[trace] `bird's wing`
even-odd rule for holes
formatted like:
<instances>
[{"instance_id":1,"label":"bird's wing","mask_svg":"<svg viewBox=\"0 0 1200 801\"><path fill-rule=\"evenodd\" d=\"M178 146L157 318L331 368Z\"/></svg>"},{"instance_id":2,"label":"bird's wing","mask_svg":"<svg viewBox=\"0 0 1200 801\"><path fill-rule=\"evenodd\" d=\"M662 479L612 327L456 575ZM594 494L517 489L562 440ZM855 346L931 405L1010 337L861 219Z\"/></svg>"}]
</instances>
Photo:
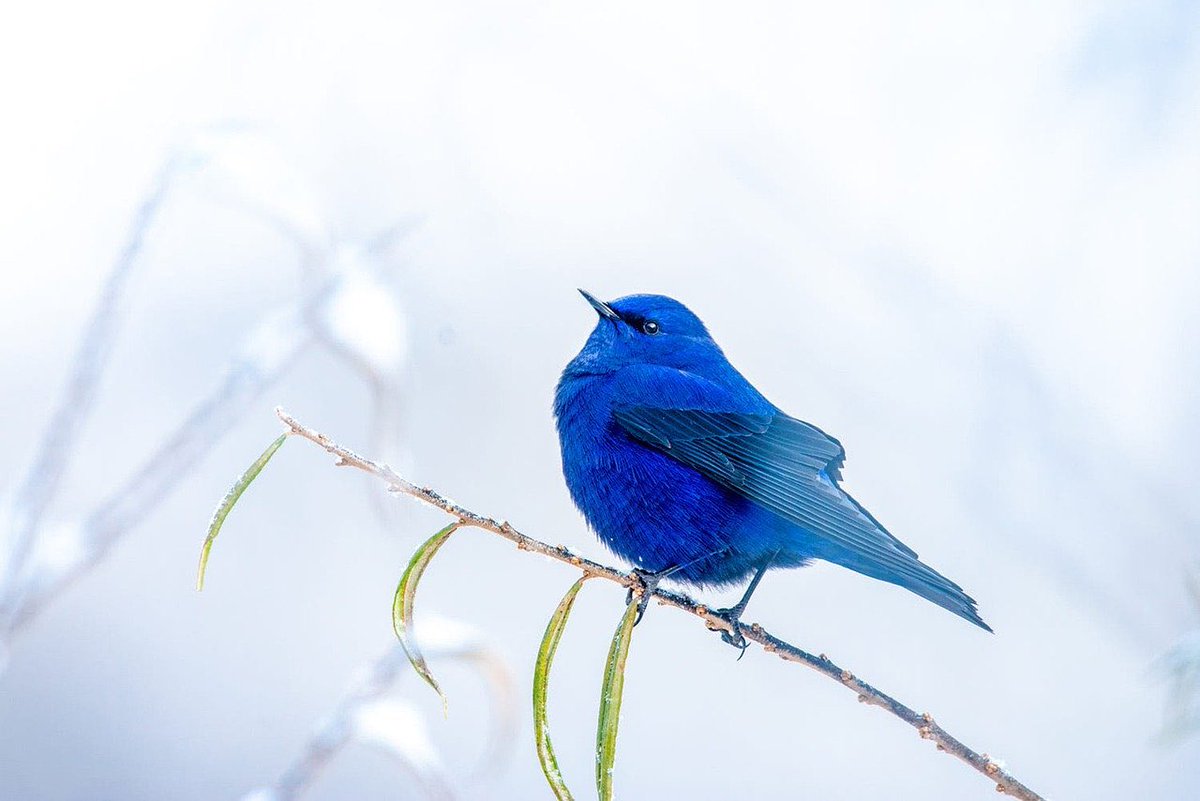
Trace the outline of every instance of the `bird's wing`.
<instances>
[{"instance_id":1,"label":"bird's wing","mask_svg":"<svg viewBox=\"0 0 1200 801\"><path fill-rule=\"evenodd\" d=\"M687 372L646 367L630 370L619 395L626 403L614 407L614 419L631 437L683 463L731 491L749 499L799 527L825 546L816 555L875 578L898 584L990 631L977 612L975 602L956 584L918 560L916 553L893 536L838 485L845 452L839 442L815 427L788 416L773 407L736 372L726 375L722 385Z\"/></svg>"},{"instance_id":2,"label":"bird's wing","mask_svg":"<svg viewBox=\"0 0 1200 801\"><path fill-rule=\"evenodd\" d=\"M845 454L840 443L817 428L781 413L752 413L639 406L620 406L614 410L614 418L632 437L659 450L834 545L877 563L881 567L923 578L927 567L915 562L917 554L894 537L836 484Z\"/></svg>"}]
</instances>

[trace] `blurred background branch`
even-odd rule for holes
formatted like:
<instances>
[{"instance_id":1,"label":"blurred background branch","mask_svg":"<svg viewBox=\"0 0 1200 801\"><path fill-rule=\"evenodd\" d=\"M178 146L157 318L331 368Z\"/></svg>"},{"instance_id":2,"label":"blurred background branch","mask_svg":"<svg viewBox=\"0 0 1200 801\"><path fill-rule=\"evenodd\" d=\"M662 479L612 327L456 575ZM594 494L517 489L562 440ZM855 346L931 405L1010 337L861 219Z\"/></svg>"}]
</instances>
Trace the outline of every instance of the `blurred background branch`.
<instances>
[{"instance_id":1,"label":"blurred background branch","mask_svg":"<svg viewBox=\"0 0 1200 801\"><path fill-rule=\"evenodd\" d=\"M138 208L125 242L81 337L62 396L25 475L0 503L0 632L0 681L8 643L78 580L100 565L116 545L166 500L256 400L315 343L352 366L371 391L370 440L383 450L396 453L403 413L402 386L407 354L406 320L394 293L379 280L380 257L409 226L397 225L364 246L330 241L291 170L259 135L240 126L225 126L200 134L168 158ZM132 275L170 188L198 175L209 179L210 186L294 243L302 266L302 296L263 314L229 364L223 379L115 490L78 521L46 521L95 400L116 336ZM359 678L276 786L253 797L297 799L348 742L368 742L395 756L411 774L422 798L452 799L456 782L446 775L418 708L391 695L398 671L398 646L391 648ZM492 728L481 770L495 771L509 750L514 724L511 677L501 657L473 630L445 618L432 617L422 635L436 656L471 665L484 677L493 707Z\"/></svg>"},{"instance_id":2,"label":"blurred background branch","mask_svg":"<svg viewBox=\"0 0 1200 801\"><path fill-rule=\"evenodd\" d=\"M1195 607L1196 619L1194 628L1183 636L1156 662L1155 670L1168 683L1168 692L1165 702L1165 717L1161 737L1164 742L1177 743L1180 739L1200 733L1200 573L1188 572L1187 583Z\"/></svg>"},{"instance_id":3,"label":"blurred background branch","mask_svg":"<svg viewBox=\"0 0 1200 801\"><path fill-rule=\"evenodd\" d=\"M61 479L83 427L93 407L99 382L112 349L121 315L121 306L148 232L184 160L180 153L175 153L166 160L137 211L124 243L102 290L94 311L83 332L68 377L67 386L46 428L31 465L14 490L4 498L0 506L6 513L0 520L0 646L19 615L28 582L21 579L31 570L30 560L45 512L59 491Z\"/></svg>"},{"instance_id":4,"label":"blurred background branch","mask_svg":"<svg viewBox=\"0 0 1200 801\"><path fill-rule=\"evenodd\" d=\"M319 726L293 763L288 766L274 786L250 793L244 801L293 801L302 797L320 777L329 762L344 748L355 742L373 745L394 756L414 779L423 796L440 801L457 797L454 788L457 782L447 773L426 730L423 716L414 706L393 696L396 684L411 673L403 648L396 643L362 672L334 710ZM506 664L473 628L433 615L421 623L425 630L419 632L426 655L433 659L456 659L472 665L487 683L488 697L492 703L492 732L476 778L486 778L496 770L511 748L512 734L516 726L513 693L513 681Z\"/></svg>"}]
</instances>

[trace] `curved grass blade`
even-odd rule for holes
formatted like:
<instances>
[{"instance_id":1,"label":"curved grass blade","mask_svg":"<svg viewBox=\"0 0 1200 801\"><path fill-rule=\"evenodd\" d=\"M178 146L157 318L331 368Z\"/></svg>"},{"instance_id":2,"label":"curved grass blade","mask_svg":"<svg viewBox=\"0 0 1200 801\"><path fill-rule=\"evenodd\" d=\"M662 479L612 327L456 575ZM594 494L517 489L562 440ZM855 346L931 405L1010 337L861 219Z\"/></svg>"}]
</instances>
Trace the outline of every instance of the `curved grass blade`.
<instances>
[{"instance_id":1,"label":"curved grass blade","mask_svg":"<svg viewBox=\"0 0 1200 801\"><path fill-rule=\"evenodd\" d=\"M226 518L248 486L252 483L288 437L286 432L272 442L237 480L227 493L216 510L210 522L200 557L197 578L197 590L203 589L208 559L214 542Z\"/></svg>"},{"instance_id":2,"label":"curved grass blade","mask_svg":"<svg viewBox=\"0 0 1200 801\"><path fill-rule=\"evenodd\" d=\"M558 801L573 801L573 797L564 782L552 747L547 720L547 701L549 672L561 637L578 592L589 577L585 575L572 585L555 610L548 624L537 655L533 685L533 704L536 747L540 765L547 780Z\"/></svg>"},{"instance_id":3,"label":"curved grass blade","mask_svg":"<svg viewBox=\"0 0 1200 801\"><path fill-rule=\"evenodd\" d=\"M430 561L447 539L463 524L457 520L436 533L418 548L411 559L397 587L394 597L392 613L393 628L413 668L438 694L442 701L443 713L447 713L447 698L432 675L413 635L413 604L418 583Z\"/></svg>"},{"instance_id":4,"label":"curved grass blade","mask_svg":"<svg viewBox=\"0 0 1200 801\"><path fill-rule=\"evenodd\" d=\"M636 597L627 607L613 636L604 673L598 721L596 756L596 781L600 801L611 801L613 794L613 783L612 779L625 669L633 628L637 615L639 604Z\"/></svg>"}]
</instances>

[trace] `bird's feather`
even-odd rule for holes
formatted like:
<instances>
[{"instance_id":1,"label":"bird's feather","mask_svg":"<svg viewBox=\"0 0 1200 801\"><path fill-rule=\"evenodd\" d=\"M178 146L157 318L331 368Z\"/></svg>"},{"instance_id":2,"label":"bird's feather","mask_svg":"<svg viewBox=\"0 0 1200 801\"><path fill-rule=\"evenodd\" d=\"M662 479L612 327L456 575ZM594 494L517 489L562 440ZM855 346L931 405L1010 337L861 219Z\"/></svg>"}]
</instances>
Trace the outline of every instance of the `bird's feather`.
<instances>
[{"instance_id":1,"label":"bird's feather","mask_svg":"<svg viewBox=\"0 0 1200 801\"><path fill-rule=\"evenodd\" d=\"M663 452L801 528L828 544L827 558L874 577L902 584L944 607L984 626L974 610L974 602L954 583L919 561L915 552L891 534L837 484L845 455L840 443L816 427L777 411L772 414L673 408L648 405L622 405L614 408L613 417L630 436Z\"/></svg>"},{"instance_id":2,"label":"bird's feather","mask_svg":"<svg viewBox=\"0 0 1200 801\"><path fill-rule=\"evenodd\" d=\"M986 629L972 600L959 586L923 563L839 485L845 454L840 443L816 427L788 416L771 403L730 363L698 317L680 303L664 296L634 295L603 304L585 295L601 315L585 346L564 371L556 393L555 406L566 480L575 501L602 540L614 551L649 569L675 569L674 578L700 586L725 584L746 577L762 567L797 567L819 558L905 588Z\"/></svg>"}]
</instances>

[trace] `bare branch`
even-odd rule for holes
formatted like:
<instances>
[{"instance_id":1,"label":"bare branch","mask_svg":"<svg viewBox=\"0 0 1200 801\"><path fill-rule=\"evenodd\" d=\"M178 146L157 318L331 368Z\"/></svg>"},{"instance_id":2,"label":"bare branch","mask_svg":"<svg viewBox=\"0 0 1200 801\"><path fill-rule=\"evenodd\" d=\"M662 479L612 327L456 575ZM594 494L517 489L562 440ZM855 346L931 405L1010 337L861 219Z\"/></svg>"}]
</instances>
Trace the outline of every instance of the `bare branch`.
<instances>
[{"instance_id":1,"label":"bare branch","mask_svg":"<svg viewBox=\"0 0 1200 801\"><path fill-rule=\"evenodd\" d=\"M332 288L329 284L301 302L289 304L271 313L253 330L240 354L235 357L223 381L187 415L177 428L118 489L105 499L79 524L78 541L69 561L53 564L37 564L36 551L30 555L26 578L15 585L4 615L0 615L0 633L15 634L38 615L45 605L103 560L109 549L155 508L240 417L246 408L294 362L299 354L312 340L311 331L303 325L304 307L321 301Z\"/></svg>"},{"instance_id":2,"label":"bare branch","mask_svg":"<svg viewBox=\"0 0 1200 801\"><path fill-rule=\"evenodd\" d=\"M295 801L312 785L338 753L354 739L354 718L360 709L385 695L393 686L407 662L403 650L396 644L373 663L338 704L335 710L319 727L296 760L286 769L273 789L272 798L281 801ZM429 797L443 799L454 797L445 778L429 765L420 764L419 760L401 755L410 771L419 779Z\"/></svg>"},{"instance_id":3,"label":"bare branch","mask_svg":"<svg viewBox=\"0 0 1200 801\"><path fill-rule=\"evenodd\" d=\"M319 726L296 759L284 772L266 797L274 801L294 801L308 790L342 749L356 740L365 739L356 724L365 709L384 700L403 677L410 675L407 656L399 643L391 647L358 676L333 711ZM495 707L492 714L494 731L481 767L488 770L503 752L505 743L511 743L516 726L512 706L512 678L500 657L474 629L442 618L426 618L417 632L423 649L431 659L450 659L465 662L477 670L493 691ZM455 794L441 766L417 749L392 750L419 781L428 796L435 799L453 798Z\"/></svg>"},{"instance_id":4,"label":"bare branch","mask_svg":"<svg viewBox=\"0 0 1200 801\"><path fill-rule=\"evenodd\" d=\"M33 547L42 517L56 494L73 447L92 407L99 381L111 351L129 278L141 252L145 237L179 168L182 158L177 153L165 161L148 193L139 205L125 242L113 265L94 311L81 336L65 390L37 449L34 462L14 493L12 500L12 523L6 546L7 554L0 566L0 620L11 614L20 592L19 578Z\"/></svg>"},{"instance_id":5,"label":"bare branch","mask_svg":"<svg viewBox=\"0 0 1200 801\"><path fill-rule=\"evenodd\" d=\"M683 594L656 588L650 595L660 604L687 612L701 619L710 630L722 630L737 633L786 661L802 664L836 681L856 694L860 702L881 708L913 727L923 739L931 740L939 749L959 759L995 783L998 791L1026 801L1046 800L1005 770L993 759L972 749L941 726L927 713L921 714L855 676L824 655L816 656L774 636L757 624L733 623ZM292 434L313 442L335 457L337 465L354 467L376 476L386 483L390 492L409 495L458 519L463 525L485 530L513 542L519 549L539 554L572 566L589 576L612 581L639 594L645 591L644 584L634 575L574 554L563 546L553 546L520 533L508 523L477 514L458 505L431 489L412 484L388 467L361 456L337 444L324 435L303 425L281 408L276 408L276 414Z\"/></svg>"}]
</instances>

